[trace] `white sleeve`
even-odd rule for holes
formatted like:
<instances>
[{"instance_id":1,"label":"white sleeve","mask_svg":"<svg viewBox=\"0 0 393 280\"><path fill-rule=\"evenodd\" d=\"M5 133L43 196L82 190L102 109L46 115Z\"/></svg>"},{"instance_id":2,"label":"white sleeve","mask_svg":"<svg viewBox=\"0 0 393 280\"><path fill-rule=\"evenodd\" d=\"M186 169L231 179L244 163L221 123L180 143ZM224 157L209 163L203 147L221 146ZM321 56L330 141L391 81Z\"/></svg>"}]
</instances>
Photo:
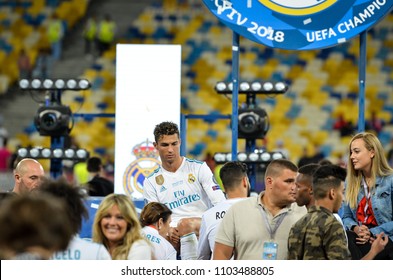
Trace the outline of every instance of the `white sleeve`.
<instances>
[{"instance_id":1,"label":"white sleeve","mask_svg":"<svg viewBox=\"0 0 393 280\"><path fill-rule=\"evenodd\" d=\"M158 199L156 191L154 186L147 178L144 180L143 187L143 196L146 204L150 202L158 202Z\"/></svg>"},{"instance_id":2,"label":"white sleeve","mask_svg":"<svg viewBox=\"0 0 393 280\"><path fill-rule=\"evenodd\" d=\"M106 248L102 245L101 244L98 250L97 259L100 260L110 260L112 259L109 253Z\"/></svg>"},{"instance_id":3,"label":"white sleeve","mask_svg":"<svg viewBox=\"0 0 393 280\"><path fill-rule=\"evenodd\" d=\"M212 172L205 162L204 162L201 167L199 171L199 175L198 177L199 181L210 200L211 204L214 206L225 199L224 193L222 191Z\"/></svg>"},{"instance_id":4,"label":"white sleeve","mask_svg":"<svg viewBox=\"0 0 393 280\"><path fill-rule=\"evenodd\" d=\"M137 240L132 246L128 255L128 260L151 260L152 258L152 249L148 243L144 240Z\"/></svg>"},{"instance_id":5,"label":"white sleeve","mask_svg":"<svg viewBox=\"0 0 393 280\"><path fill-rule=\"evenodd\" d=\"M208 231L206 223L206 218L204 214L202 217L200 229L199 233L198 250L198 260L210 260L211 258L211 250L208 237Z\"/></svg>"},{"instance_id":6,"label":"white sleeve","mask_svg":"<svg viewBox=\"0 0 393 280\"><path fill-rule=\"evenodd\" d=\"M175 249L173 247L173 250L170 250L169 254L166 256L166 260L177 260L177 253Z\"/></svg>"}]
</instances>

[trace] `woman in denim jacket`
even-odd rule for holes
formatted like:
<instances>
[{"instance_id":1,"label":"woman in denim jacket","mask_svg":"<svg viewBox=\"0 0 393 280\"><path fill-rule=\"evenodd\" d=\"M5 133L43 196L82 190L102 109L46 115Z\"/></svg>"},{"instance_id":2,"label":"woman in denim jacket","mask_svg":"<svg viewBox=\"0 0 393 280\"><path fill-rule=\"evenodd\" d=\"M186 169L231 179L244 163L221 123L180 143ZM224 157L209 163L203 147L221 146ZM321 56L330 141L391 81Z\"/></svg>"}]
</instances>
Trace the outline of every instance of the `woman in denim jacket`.
<instances>
[{"instance_id":1,"label":"woman in denim jacket","mask_svg":"<svg viewBox=\"0 0 393 280\"><path fill-rule=\"evenodd\" d=\"M386 234L386 238L390 239L384 250L376 256L376 259L393 259L393 199L392 195L393 191L393 170L389 165L384 154L384 151L379 140L374 134L365 132L356 134L350 141L349 148L348 172L346 186L346 202L344 205L343 222L347 229L348 241L348 245L352 255L352 259L359 259L366 254L369 250L376 234L383 232Z\"/></svg>"}]
</instances>

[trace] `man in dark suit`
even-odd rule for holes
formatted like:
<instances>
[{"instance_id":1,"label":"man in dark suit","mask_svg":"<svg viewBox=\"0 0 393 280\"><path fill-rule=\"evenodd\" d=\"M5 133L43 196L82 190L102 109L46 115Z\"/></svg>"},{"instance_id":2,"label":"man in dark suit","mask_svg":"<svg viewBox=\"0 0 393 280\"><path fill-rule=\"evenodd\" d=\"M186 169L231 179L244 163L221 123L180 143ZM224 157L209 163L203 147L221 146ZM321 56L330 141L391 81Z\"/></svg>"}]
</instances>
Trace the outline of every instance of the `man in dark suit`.
<instances>
[{"instance_id":1,"label":"man in dark suit","mask_svg":"<svg viewBox=\"0 0 393 280\"><path fill-rule=\"evenodd\" d=\"M87 162L87 169L89 173L89 178L92 178L87 183L87 191L89 196L105 196L110 194L114 192L114 183L103 176L103 167L101 159L97 157L90 157Z\"/></svg>"}]
</instances>

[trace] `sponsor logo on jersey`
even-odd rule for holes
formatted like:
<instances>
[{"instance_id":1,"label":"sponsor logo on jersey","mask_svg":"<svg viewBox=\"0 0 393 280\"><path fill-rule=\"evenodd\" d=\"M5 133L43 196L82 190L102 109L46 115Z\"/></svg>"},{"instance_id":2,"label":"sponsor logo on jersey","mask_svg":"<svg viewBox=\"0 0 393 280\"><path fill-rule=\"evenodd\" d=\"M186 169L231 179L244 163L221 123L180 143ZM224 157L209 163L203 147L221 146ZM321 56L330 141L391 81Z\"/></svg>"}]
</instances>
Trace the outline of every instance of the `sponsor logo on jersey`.
<instances>
[{"instance_id":1,"label":"sponsor logo on jersey","mask_svg":"<svg viewBox=\"0 0 393 280\"><path fill-rule=\"evenodd\" d=\"M161 193L165 191L166 191L168 190L164 187L166 186L162 186L160 189L160 191Z\"/></svg>"},{"instance_id":2,"label":"sponsor logo on jersey","mask_svg":"<svg viewBox=\"0 0 393 280\"><path fill-rule=\"evenodd\" d=\"M177 199L171 202L165 203L168 208L172 210L173 209L175 209L184 205L191 204L191 203L199 201L201 198L199 194L193 194L186 196L177 198Z\"/></svg>"},{"instance_id":3,"label":"sponsor logo on jersey","mask_svg":"<svg viewBox=\"0 0 393 280\"><path fill-rule=\"evenodd\" d=\"M158 160L159 156L158 151L154 147L153 142L147 140L139 144L135 145L132 149L132 154L134 154L137 159L130 163L124 172L123 177L123 186L126 194L132 196L139 197L143 197L143 183L146 177L148 177L152 172L159 167L160 161Z\"/></svg>"}]
</instances>

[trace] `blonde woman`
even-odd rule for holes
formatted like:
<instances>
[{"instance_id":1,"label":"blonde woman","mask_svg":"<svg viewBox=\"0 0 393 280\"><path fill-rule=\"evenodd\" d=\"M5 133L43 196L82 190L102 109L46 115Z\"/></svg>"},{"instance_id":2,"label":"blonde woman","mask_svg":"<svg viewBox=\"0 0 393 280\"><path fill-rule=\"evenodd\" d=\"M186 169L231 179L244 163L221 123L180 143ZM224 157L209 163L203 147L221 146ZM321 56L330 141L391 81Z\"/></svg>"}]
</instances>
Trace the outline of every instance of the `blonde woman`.
<instances>
[{"instance_id":1,"label":"blonde woman","mask_svg":"<svg viewBox=\"0 0 393 280\"><path fill-rule=\"evenodd\" d=\"M378 259L393 259L393 196L393 169L389 166L385 156L383 148L378 138L373 133L363 132L355 135L351 140L349 146L349 154L347 172L346 191L346 202L344 205L343 222L347 229L348 241L348 245L353 259L359 259L365 255L369 250L374 239L377 234L384 232L390 240L383 251L375 257Z\"/></svg>"},{"instance_id":2,"label":"blonde woman","mask_svg":"<svg viewBox=\"0 0 393 280\"><path fill-rule=\"evenodd\" d=\"M110 194L103 199L96 213L93 225L93 241L104 245L107 249L114 260L141 260L152 259L152 249L148 241L146 241L141 232L141 228L135 207L132 201L128 196L121 194Z\"/></svg>"}]
</instances>

